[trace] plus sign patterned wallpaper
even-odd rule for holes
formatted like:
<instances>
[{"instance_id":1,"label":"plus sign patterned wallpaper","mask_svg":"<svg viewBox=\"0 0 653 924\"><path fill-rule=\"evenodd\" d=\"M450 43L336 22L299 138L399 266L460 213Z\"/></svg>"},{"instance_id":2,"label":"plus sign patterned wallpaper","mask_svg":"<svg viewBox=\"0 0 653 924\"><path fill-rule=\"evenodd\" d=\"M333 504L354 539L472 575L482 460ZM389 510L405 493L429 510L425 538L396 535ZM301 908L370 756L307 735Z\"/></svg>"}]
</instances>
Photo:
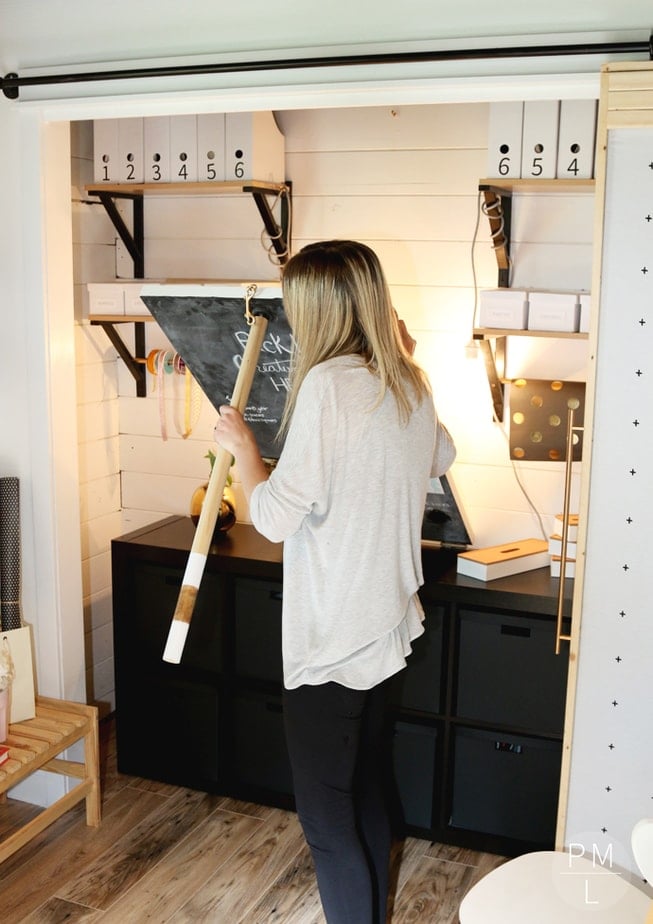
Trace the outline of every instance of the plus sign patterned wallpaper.
<instances>
[{"instance_id":1,"label":"plus sign patterned wallpaper","mask_svg":"<svg viewBox=\"0 0 653 924\"><path fill-rule=\"evenodd\" d=\"M579 650L579 664L567 823L564 841L598 845L603 854L610 848L614 863L638 873L630 851L630 833L637 819L653 816L653 613L651 603L653 516L653 201L653 75L651 71L648 124L608 131L600 310L599 315L594 426L585 572Z\"/></svg>"}]
</instances>

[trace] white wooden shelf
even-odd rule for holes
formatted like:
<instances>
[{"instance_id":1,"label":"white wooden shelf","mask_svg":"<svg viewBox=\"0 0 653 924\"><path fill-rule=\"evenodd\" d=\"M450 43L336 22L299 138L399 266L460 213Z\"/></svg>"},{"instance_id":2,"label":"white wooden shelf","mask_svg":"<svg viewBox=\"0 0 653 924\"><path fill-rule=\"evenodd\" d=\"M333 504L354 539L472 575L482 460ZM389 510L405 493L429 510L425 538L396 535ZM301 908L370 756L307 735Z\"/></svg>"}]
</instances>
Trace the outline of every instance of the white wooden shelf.
<instances>
[{"instance_id":1,"label":"white wooden shelf","mask_svg":"<svg viewBox=\"0 0 653 924\"><path fill-rule=\"evenodd\" d=\"M488 187L492 187L509 192L528 192L549 193L558 192L567 194L572 193L593 193L595 189L595 182L594 178L580 179L571 178L549 179L523 178L525 179L485 178L479 180L479 189L483 190Z\"/></svg>"},{"instance_id":2,"label":"white wooden shelf","mask_svg":"<svg viewBox=\"0 0 653 924\"><path fill-rule=\"evenodd\" d=\"M228 181L129 183L95 183L85 186L88 195L98 195L102 192L142 196L157 195L169 196L174 195L197 195L212 196L232 194L247 194L256 189L266 193L280 193L289 188L289 184L250 180L248 181Z\"/></svg>"},{"instance_id":3,"label":"white wooden shelf","mask_svg":"<svg viewBox=\"0 0 653 924\"><path fill-rule=\"evenodd\" d=\"M107 323L132 323L151 322L155 320L152 315L121 315L89 314L89 321L96 324Z\"/></svg>"},{"instance_id":4,"label":"white wooden shelf","mask_svg":"<svg viewBox=\"0 0 653 924\"><path fill-rule=\"evenodd\" d=\"M535 337L551 339L566 339L587 340L590 335L586 332L552 331L546 330L511 329L496 328L473 328L473 340L487 340L510 336L527 337Z\"/></svg>"}]
</instances>

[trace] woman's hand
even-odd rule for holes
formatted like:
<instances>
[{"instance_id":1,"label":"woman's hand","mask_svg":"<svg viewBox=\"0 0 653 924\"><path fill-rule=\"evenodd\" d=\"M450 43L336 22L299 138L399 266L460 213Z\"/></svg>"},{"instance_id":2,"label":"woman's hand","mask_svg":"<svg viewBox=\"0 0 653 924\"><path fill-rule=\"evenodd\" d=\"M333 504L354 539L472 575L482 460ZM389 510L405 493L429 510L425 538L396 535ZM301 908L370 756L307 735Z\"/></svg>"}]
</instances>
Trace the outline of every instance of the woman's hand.
<instances>
[{"instance_id":1,"label":"woman's hand","mask_svg":"<svg viewBox=\"0 0 653 924\"><path fill-rule=\"evenodd\" d=\"M251 429L246 423L242 415L237 409L228 405L224 405L219 408L219 416L214 429L214 438L217 444L231 454L235 459L242 487L248 502L256 485L268 479L269 473L261 457L255 437Z\"/></svg>"},{"instance_id":2,"label":"woman's hand","mask_svg":"<svg viewBox=\"0 0 653 924\"><path fill-rule=\"evenodd\" d=\"M246 424L242 415L237 409L228 405L224 405L219 408L217 421L214 430L214 439L220 446L232 454L238 462L241 453L247 450L248 446L256 448L256 442L250 427Z\"/></svg>"},{"instance_id":3,"label":"woman's hand","mask_svg":"<svg viewBox=\"0 0 653 924\"><path fill-rule=\"evenodd\" d=\"M401 342L406 352L411 356L414 354L416 346L416 340L411 337L404 321L400 318L395 309L395 313Z\"/></svg>"}]
</instances>

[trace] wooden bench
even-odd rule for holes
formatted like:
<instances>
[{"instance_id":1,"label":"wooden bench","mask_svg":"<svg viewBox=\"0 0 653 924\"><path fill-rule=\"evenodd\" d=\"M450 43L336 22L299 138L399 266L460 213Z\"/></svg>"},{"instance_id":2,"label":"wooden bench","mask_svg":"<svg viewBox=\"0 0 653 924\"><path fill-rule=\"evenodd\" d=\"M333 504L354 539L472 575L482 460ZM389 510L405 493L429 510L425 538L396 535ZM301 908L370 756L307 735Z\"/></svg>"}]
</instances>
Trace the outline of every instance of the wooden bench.
<instances>
[{"instance_id":1,"label":"wooden bench","mask_svg":"<svg viewBox=\"0 0 653 924\"><path fill-rule=\"evenodd\" d=\"M9 757L0 767L0 814L8 790L37 770L42 770L76 778L80 781L72 790L66 793L17 830L0 841L0 863L23 846L82 799L86 799L86 823L91 826L99 826L101 813L100 802L98 712L94 706L36 696L35 718L9 725L8 739L3 743L10 748ZM84 762L64 760L57 756L80 739L84 739Z\"/></svg>"}]
</instances>

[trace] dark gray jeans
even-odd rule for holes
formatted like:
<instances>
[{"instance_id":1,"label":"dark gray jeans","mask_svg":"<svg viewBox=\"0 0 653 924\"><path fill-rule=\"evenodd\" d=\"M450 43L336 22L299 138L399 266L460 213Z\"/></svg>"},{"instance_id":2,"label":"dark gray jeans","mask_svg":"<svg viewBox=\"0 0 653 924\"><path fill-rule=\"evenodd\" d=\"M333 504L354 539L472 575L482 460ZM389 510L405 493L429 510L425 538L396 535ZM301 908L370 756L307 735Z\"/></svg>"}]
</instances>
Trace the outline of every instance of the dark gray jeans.
<instances>
[{"instance_id":1,"label":"dark gray jeans","mask_svg":"<svg viewBox=\"0 0 653 924\"><path fill-rule=\"evenodd\" d=\"M391 833L385 790L389 752L385 738L385 683L369 691L350 690L334 682L284 691L284 715L288 748L293 774L297 813L313 857L322 904L328 924L385 924L388 886Z\"/></svg>"}]
</instances>

